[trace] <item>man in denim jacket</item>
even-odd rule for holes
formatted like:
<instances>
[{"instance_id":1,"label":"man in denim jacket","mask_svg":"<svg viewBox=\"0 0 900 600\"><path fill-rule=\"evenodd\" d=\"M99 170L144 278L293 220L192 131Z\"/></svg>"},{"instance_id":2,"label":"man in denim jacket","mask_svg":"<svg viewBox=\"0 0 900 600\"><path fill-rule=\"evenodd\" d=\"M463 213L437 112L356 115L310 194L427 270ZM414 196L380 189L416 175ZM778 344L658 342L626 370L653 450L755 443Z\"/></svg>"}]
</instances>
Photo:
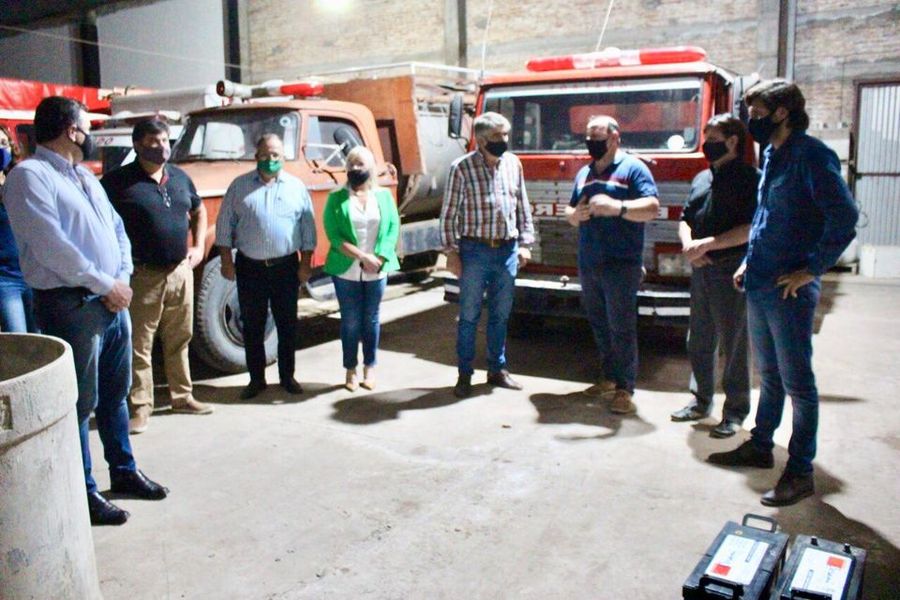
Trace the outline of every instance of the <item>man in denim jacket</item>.
<instances>
[{"instance_id":1,"label":"man in denim jacket","mask_svg":"<svg viewBox=\"0 0 900 600\"><path fill-rule=\"evenodd\" d=\"M709 461L717 465L773 467L773 435L780 423L786 393L792 397L793 419L787 466L774 489L763 495L761 503L768 506L790 505L814 493L813 467L818 419L818 395L812 365L813 318L820 293L820 276L835 263L855 235L858 210L841 175L838 156L820 141L806 134L809 123L803 95L796 85L782 79L759 82L744 96L750 111L749 131L764 150L764 166L759 191L759 203L752 224L747 255L734 277L735 285L747 290L750 336L762 383L753 437L731 452L711 454Z\"/></svg>"},{"instance_id":2,"label":"man in denim jacket","mask_svg":"<svg viewBox=\"0 0 900 600\"><path fill-rule=\"evenodd\" d=\"M762 381L753 437L735 450L709 455L713 464L772 468L772 436L780 423L786 394L790 394L794 415L787 466L774 489L764 494L761 501L766 506L787 506L815 493L812 462L816 454L816 431L819 420L819 396L812 368L813 318L821 289L820 278L837 260L856 235L857 207L844 180L837 155L820 141L806 134L809 120L803 95L795 84L781 79L760 82L748 90L744 100L750 108L750 133L765 150L763 173L759 188L759 205L754 216L746 258L734 276L735 285L746 289L750 337Z\"/></svg>"}]
</instances>

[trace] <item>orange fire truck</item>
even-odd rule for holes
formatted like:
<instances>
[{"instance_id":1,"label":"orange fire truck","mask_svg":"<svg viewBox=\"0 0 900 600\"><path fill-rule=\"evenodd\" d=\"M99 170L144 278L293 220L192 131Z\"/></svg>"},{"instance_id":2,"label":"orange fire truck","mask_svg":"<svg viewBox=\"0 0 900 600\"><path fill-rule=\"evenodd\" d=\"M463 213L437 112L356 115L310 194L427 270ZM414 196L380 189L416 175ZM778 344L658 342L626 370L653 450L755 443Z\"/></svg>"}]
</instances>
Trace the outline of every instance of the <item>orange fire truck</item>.
<instances>
[{"instance_id":1,"label":"orange fire truck","mask_svg":"<svg viewBox=\"0 0 900 600\"><path fill-rule=\"evenodd\" d=\"M687 326L690 265L682 256L677 229L693 176L708 166L701 151L704 124L712 115L727 112L745 116L741 100L744 88L756 79L741 77L707 62L705 51L695 46L638 50L608 49L600 52L529 60L526 72L491 77L482 82L475 106L476 115L491 110L505 115L512 125L509 146L522 162L536 230L533 259L517 278L513 323L539 323L542 316L583 316L577 272L577 233L564 218L577 171L590 160L584 145L586 124L592 115L611 115L621 124L622 148L646 161L657 183L661 208L656 219L646 224L643 260L647 275L637 298L640 322L669 326ZM458 297L458 280L445 279L445 297L454 302Z\"/></svg>"},{"instance_id":2,"label":"orange fire truck","mask_svg":"<svg viewBox=\"0 0 900 600\"><path fill-rule=\"evenodd\" d=\"M208 251L215 238L215 222L223 194L234 178L255 168L255 144L261 133L279 133L285 144L285 170L302 179L312 195L319 240L313 259L314 275L305 292L316 301L333 298L333 286L320 270L329 246L320 218L328 193L346 182L346 155L354 146L364 145L375 154L379 183L396 194L401 220L400 253L403 269L434 263L440 244L437 219L449 164L465 152L465 143L448 135L451 100L459 90L474 98L474 71L450 67L407 63L338 73L317 79L293 82L273 81L251 86L224 81L218 83L218 93L229 100L230 104L189 113L171 160L191 176L207 209L210 226L207 238L208 260L197 279L193 348L204 361L222 371L238 371L244 367L243 336L235 284L221 277L219 256ZM267 357L274 360L278 337L270 318L266 332Z\"/></svg>"}]
</instances>

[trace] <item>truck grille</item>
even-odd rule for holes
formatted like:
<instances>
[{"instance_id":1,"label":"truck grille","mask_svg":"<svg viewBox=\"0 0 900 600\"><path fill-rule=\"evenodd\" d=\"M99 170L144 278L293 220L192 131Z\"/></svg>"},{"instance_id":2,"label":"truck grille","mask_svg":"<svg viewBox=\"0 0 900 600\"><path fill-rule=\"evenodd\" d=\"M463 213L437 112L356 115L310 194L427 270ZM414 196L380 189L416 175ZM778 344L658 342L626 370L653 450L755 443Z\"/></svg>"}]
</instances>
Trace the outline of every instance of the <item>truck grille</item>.
<instances>
[{"instance_id":1,"label":"truck grille","mask_svg":"<svg viewBox=\"0 0 900 600\"><path fill-rule=\"evenodd\" d=\"M533 251L533 262L548 266L574 267L577 263L577 231L566 222L564 213L572 192L572 181L562 181L534 180L527 182L527 190L532 209L536 233ZM689 182L659 182L660 217L646 224L643 257L644 263L648 270L655 270L655 258L654 249L657 243L679 244L678 227L681 211L690 190Z\"/></svg>"}]
</instances>

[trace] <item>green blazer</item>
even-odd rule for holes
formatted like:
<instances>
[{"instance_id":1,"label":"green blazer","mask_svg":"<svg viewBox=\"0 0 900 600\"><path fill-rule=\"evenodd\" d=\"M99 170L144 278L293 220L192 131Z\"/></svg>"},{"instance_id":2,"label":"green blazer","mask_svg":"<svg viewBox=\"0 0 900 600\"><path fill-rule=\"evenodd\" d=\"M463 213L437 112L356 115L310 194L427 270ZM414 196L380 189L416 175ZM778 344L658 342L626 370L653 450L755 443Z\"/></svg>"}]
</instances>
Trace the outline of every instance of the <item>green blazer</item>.
<instances>
[{"instance_id":1,"label":"green blazer","mask_svg":"<svg viewBox=\"0 0 900 600\"><path fill-rule=\"evenodd\" d=\"M345 186L329 194L324 211L323 220L325 232L331 244L324 267L325 272L332 275L340 275L349 269L355 260L340 252L340 248L345 241L358 246L358 241L349 214L349 190ZM393 196L388 189L378 188L375 195L381 216L378 233L373 253L384 260L381 270L387 272L399 270L400 266L396 251L400 227L399 216Z\"/></svg>"}]
</instances>

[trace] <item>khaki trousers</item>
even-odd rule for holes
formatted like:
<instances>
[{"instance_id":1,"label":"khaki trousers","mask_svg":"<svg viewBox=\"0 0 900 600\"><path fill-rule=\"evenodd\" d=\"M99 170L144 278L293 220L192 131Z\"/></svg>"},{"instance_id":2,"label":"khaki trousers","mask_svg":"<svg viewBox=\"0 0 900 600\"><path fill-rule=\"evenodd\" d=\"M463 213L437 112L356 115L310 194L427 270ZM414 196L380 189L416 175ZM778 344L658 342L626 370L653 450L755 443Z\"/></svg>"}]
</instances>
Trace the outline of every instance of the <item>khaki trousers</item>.
<instances>
[{"instance_id":1,"label":"khaki trousers","mask_svg":"<svg viewBox=\"0 0 900 600\"><path fill-rule=\"evenodd\" d=\"M132 409L141 406L154 406L154 392L152 356L154 338L158 331L162 345L166 377L173 406L183 404L192 397L192 386L188 355L188 347L192 337L193 319L193 273L188 261L184 260L173 268L148 265L136 265L131 281L133 297L130 309L133 327L132 337L133 353L133 381L129 398Z\"/></svg>"}]
</instances>

